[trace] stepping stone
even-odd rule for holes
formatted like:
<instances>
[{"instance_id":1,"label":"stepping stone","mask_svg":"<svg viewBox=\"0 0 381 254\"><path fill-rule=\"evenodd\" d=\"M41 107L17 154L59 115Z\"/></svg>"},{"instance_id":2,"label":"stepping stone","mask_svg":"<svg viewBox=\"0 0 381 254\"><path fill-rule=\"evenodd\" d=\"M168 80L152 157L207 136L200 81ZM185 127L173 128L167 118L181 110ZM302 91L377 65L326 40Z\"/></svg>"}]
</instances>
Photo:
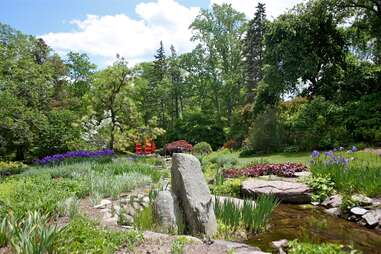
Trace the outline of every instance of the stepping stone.
<instances>
[{"instance_id":1,"label":"stepping stone","mask_svg":"<svg viewBox=\"0 0 381 254\"><path fill-rule=\"evenodd\" d=\"M311 190L307 185L303 183L282 181L269 181L261 180L256 178L252 178L243 182L241 186L242 192L244 195L253 196L255 197L261 195L273 195L281 201L285 203L304 204L311 202Z\"/></svg>"},{"instance_id":2,"label":"stepping stone","mask_svg":"<svg viewBox=\"0 0 381 254\"><path fill-rule=\"evenodd\" d=\"M359 207L355 207L351 209L350 212L355 215L361 216L367 213L368 211L369 210Z\"/></svg>"},{"instance_id":3,"label":"stepping stone","mask_svg":"<svg viewBox=\"0 0 381 254\"><path fill-rule=\"evenodd\" d=\"M376 214L375 214L371 212L369 212L362 216L363 220L364 218L365 220L369 226L374 226L378 224L378 219L379 219Z\"/></svg>"}]
</instances>

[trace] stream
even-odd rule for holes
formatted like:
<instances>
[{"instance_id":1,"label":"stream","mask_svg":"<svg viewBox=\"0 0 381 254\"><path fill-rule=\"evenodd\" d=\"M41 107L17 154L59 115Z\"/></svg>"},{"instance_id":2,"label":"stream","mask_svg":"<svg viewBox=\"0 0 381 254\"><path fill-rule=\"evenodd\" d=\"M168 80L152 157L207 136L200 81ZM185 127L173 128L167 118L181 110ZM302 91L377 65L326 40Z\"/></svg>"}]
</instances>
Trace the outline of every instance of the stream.
<instances>
[{"instance_id":1,"label":"stream","mask_svg":"<svg viewBox=\"0 0 381 254\"><path fill-rule=\"evenodd\" d=\"M301 241L306 241L315 243L328 242L347 245L351 245L356 249L360 250L365 254L381 254L381 231L372 230L349 221L326 214L322 210L311 205L295 205L281 204L273 213L271 220L271 225L268 231L251 237L246 243L256 246L267 252L275 251L270 246L271 242L282 239L292 240L297 238Z\"/></svg>"}]
</instances>

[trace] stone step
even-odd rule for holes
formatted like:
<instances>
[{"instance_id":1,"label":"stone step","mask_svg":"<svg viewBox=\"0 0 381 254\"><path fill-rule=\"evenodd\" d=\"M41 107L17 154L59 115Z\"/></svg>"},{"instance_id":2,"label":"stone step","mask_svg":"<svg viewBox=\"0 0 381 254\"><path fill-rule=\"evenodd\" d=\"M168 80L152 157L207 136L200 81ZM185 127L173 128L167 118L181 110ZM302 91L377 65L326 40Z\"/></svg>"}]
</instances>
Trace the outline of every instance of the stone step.
<instances>
[{"instance_id":1,"label":"stone step","mask_svg":"<svg viewBox=\"0 0 381 254\"><path fill-rule=\"evenodd\" d=\"M311 203L311 190L306 184L297 182L280 181L278 180L272 181L268 181L256 178L250 178L242 183L241 188L243 195L256 197L260 195L273 195L278 198L282 202L286 203L301 204Z\"/></svg>"}]
</instances>

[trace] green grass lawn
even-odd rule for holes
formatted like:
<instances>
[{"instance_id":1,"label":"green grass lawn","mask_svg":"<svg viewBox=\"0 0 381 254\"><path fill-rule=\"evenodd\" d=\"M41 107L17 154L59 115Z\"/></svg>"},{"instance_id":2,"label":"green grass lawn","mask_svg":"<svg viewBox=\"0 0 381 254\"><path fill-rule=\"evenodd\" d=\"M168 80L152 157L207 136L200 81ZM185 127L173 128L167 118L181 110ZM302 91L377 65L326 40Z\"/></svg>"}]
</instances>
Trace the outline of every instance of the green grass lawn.
<instances>
[{"instance_id":1,"label":"green grass lawn","mask_svg":"<svg viewBox=\"0 0 381 254\"><path fill-rule=\"evenodd\" d=\"M232 159L233 160L238 160L238 165L242 166L249 163L253 161L263 160L269 163L287 163L287 162L308 164L311 159L309 152L287 153L276 153L263 155L259 155L247 157L239 157L240 151L219 150L207 156L208 159L215 159L223 157Z\"/></svg>"},{"instance_id":2,"label":"green grass lawn","mask_svg":"<svg viewBox=\"0 0 381 254\"><path fill-rule=\"evenodd\" d=\"M244 158L239 158L239 153L237 152L238 160L244 163L249 162L255 160L262 159L267 161L271 163L284 163L289 162L296 163L300 163L309 164L307 163L311 160L310 153L308 152L288 153L277 153L266 155L261 155Z\"/></svg>"}]
</instances>

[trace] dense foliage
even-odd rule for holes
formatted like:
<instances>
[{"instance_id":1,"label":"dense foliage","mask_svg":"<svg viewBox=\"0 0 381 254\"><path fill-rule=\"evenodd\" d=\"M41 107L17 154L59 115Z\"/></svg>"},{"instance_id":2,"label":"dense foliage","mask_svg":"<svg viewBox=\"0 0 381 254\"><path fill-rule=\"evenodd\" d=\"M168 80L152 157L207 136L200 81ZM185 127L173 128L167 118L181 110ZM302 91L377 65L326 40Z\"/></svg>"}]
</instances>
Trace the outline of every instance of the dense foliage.
<instances>
[{"instance_id":1,"label":"dense foliage","mask_svg":"<svg viewBox=\"0 0 381 254\"><path fill-rule=\"evenodd\" d=\"M167 53L165 42L161 42L152 62L143 62L130 69L126 59L118 55L114 63L102 70L97 70L86 54L71 52L61 57L50 49L42 39L24 34L0 23L0 146L0 157L4 160L17 160L30 161L37 157L77 150L93 150L109 148L119 152L133 151L134 144L156 139L159 146L178 140L186 140L193 145L203 141L208 142L215 151L228 141L235 149L242 144L253 153L281 151L304 151L312 149L324 149L341 144L363 143L376 145L381 143L380 115L381 65L381 19L379 3L373 0L356 1L352 0L310 0L295 7L271 21L266 18L266 6L259 3L252 20L247 20L244 15L227 4L211 6L209 10L201 10L190 27L196 47L190 52L179 55L173 45Z\"/></svg>"}]
</instances>

